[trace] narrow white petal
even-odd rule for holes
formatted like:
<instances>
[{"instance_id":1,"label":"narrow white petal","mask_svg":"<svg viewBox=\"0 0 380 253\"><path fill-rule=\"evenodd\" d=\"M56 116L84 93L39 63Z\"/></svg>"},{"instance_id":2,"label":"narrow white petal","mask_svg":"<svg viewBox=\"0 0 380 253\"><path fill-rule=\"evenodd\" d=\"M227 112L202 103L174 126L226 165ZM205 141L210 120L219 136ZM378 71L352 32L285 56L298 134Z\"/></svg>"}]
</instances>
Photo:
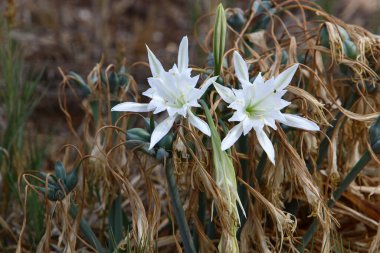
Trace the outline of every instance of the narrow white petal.
<instances>
[{"instance_id":1,"label":"narrow white petal","mask_svg":"<svg viewBox=\"0 0 380 253\"><path fill-rule=\"evenodd\" d=\"M155 89L151 88L149 88L144 92L143 91L142 95L152 98L155 92Z\"/></svg>"},{"instance_id":2,"label":"narrow white petal","mask_svg":"<svg viewBox=\"0 0 380 253\"><path fill-rule=\"evenodd\" d=\"M241 122L243 122L243 134L246 135L249 133L254 126L255 125L255 121L250 119L247 119Z\"/></svg>"},{"instance_id":3,"label":"narrow white petal","mask_svg":"<svg viewBox=\"0 0 380 253\"><path fill-rule=\"evenodd\" d=\"M247 116L246 114L241 112L242 111L235 111L231 118L230 118L227 120L231 122L234 121L239 121L239 122L244 120L248 117Z\"/></svg>"},{"instance_id":4,"label":"narrow white petal","mask_svg":"<svg viewBox=\"0 0 380 253\"><path fill-rule=\"evenodd\" d=\"M294 64L294 65L290 67L281 73L275 78L274 82L274 86L276 90L280 91L288 86L292 79L299 65L300 64Z\"/></svg>"},{"instance_id":5,"label":"narrow white petal","mask_svg":"<svg viewBox=\"0 0 380 253\"><path fill-rule=\"evenodd\" d=\"M193 114L189 109L188 111L188 115L189 115L188 119L190 124L191 124L205 134L209 136L211 136L211 131L207 123L202 120L198 117Z\"/></svg>"},{"instance_id":6,"label":"narrow white petal","mask_svg":"<svg viewBox=\"0 0 380 253\"><path fill-rule=\"evenodd\" d=\"M188 68L189 61L188 52L188 40L187 36L184 36L181 41L179 48L178 57L178 68L179 72L181 72L187 68Z\"/></svg>"},{"instance_id":7,"label":"narrow white petal","mask_svg":"<svg viewBox=\"0 0 380 253\"><path fill-rule=\"evenodd\" d=\"M175 117L168 117L156 126L151 136L150 145L149 149L151 149L168 133L173 125L175 120Z\"/></svg>"},{"instance_id":8,"label":"narrow white petal","mask_svg":"<svg viewBox=\"0 0 380 253\"><path fill-rule=\"evenodd\" d=\"M268 137L262 128L259 128L255 129L258 141L259 141L259 143L265 152L272 163L275 164L275 154L273 145Z\"/></svg>"},{"instance_id":9,"label":"narrow white petal","mask_svg":"<svg viewBox=\"0 0 380 253\"><path fill-rule=\"evenodd\" d=\"M134 112L147 112L152 110L148 109L148 104L144 103L129 102L126 102L118 104L111 109L111 111L117 111Z\"/></svg>"},{"instance_id":10,"label":"narrow white petal","mask_svg":"<svg viewBox=\"0 0 380 253\"><path fill-rule=\"evenodd\" d=\"M265 82L265 81L262 76L261 72L259 72L253 83L253 85L261 84Z\"/></svg>"},{"instance_id":11,"label":"narrow white petal","mask_svg":"<svg viewBox=\"0 0 380 253\"><path fill-rule=\"evenodd\" d=\"M158 77L162 71L163 73L164 71L164 69L162 65L155 55L153 53L149 48L150 47L146 46L147 47L148 55L149 64L151 71L153 77Z\"/></svg>"},{"instance_id":12,"label":"narrow white petal","mask_svg":"<svg viewBox=\"0 0 380 253\"><path fill-rule=\"evenodd\" d=\"M250 83L249 81L241 80L240 81L240 82L242 86L243 90L244 89L248 88L253 87L254 84Z\"/></svg>"},{"instance_id":13,"label":"narrow white petal","mask_svg":"<svg viewBox=\"0 0 380 253\"><path fill-rule=\"evenodd\" d=\"M152 113L157 114L166 110L168 108L163 104L158 104L158 103L154 106L156 107L151 107L154 108L154 112Z\"/></svg>"},{"instance_id":14,"label":"narrow white petal","mask_svg":"<svg viewBox=\"0 0 380 253\"><path fill-rule=\"evenodd\" d=\"M167 106L166 110L167 110L169 117L173 117L177 115L179 113L180 109L180 108L173 107L169 106Z\"/></svg>"},{"instance_id":15,"label":"narrow white petal","mask_svg":"<svg viewBox=\"0 0 380 253\"><path fill-rule=\"evenodd\" d=\"M221 146L221 147L223 151L231 147L239 138L243 132L243 124L241 123L239 123L230 130L227 135L223 140Z\"/></svg>"},{"instance_id":16,"label":"narrow white petal","mask_svg":"<svg viewBox=\"0 0 380 253\"><path fill-rule=\"evenodd\" d=\"M309 120L303 117L302 117L295 115L283 113L283 115L287 121L281 122L289 126L306 130L313 131L319 131L320 129L318 125L312 121Z\"/></svg>"},{"instance_id":17,"label":"narrow white petal","mask_svg":"<svg viewBox=\"0 0 380 253\"><path fill-rule=\"evenodd\" d=\"M244 81L248 81L249 83L248 68L247 64L241 56L236 50L233 55L233 60L235 71L235 73L239 80Z\"/></svg>"},{"instance_id":18,"label":"narrow white petal","mask_svg":"<svg viewBox=\"0 0 380 253\"><path fill-rule=\"evenodd\" d=\"M175 86L175 81L171 80L169 77L166 81L166 79L164 79L166 74L164 72L161 76L164 78L154 78L150 77L147 79L149 84L154 90L157 95L163 99L168 100L176 100L176 94L177 96L174 84Z\"/></svg>"},{"instance_id":19,"label":"narrow white petal","mask_svg":"<svg viewBox=\"0 0 380 253\"><path fill-rule=\"evenodd\" d=\"M203 95L211 84L216 81L218 77L216 76L214 77L208 78L202 85L200 89L201 91L201 95L202 93L201 97ZM200 98L199 96L198 99Z\"/></svg>"},{"instance_id":20,"label":"narrow white petal","mask_svg":"<svg viewBox=\"0 0 380 253\"><path fill-rule=\"evenodd\" d=\"M226 87L219 84L215 82L213 83L216 90L220 96L225 102L230 104L236 100L236 97L232 89Z\"/></svg>"}]
</instances>

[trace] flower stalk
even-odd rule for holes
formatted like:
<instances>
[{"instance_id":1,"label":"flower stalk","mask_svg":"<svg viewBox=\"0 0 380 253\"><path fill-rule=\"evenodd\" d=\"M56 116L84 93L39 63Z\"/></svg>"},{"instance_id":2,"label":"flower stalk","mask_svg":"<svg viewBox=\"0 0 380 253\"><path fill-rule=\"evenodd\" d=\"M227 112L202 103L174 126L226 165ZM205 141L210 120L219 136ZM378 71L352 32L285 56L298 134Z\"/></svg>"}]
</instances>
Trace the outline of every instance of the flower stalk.
<instances>
[{"instance_id":1,"label":"flower stalk","mask_svg":"<svg viewBox=\"0 0 380 253\"><path fill-rule=\"evenodd\" d=\"M211 132L212 147L214 167L214 177L217 185L221 190L223 192L228 204L228 212L231 218L229 230L224 233L222 231L222 236L218 247L220 252L240 252L236 235L240 222L237 204L238 202L245 216L244 210L240 201L238 193L235 171L232 161L227 152L222 150L221 145L221 140L214 123L207 104L202 99L200 102L204 110Z\"/></svg>"},{"instance_id":2,"label":"flower stalk","mask_svg":"<svg viewBox=\"0 0 380 253\"><path fill-rule=\"evenodd\" d=\"M188 224L186 220L185 213L182 204L180 200L179 194L173 170L173 164L172 159L167 159L165 167L166 171L166 175L170 197L173 209L177 224L179 228L183 244L185 249L185 253L194 253L196 252L193 240L190 231Z\"/></svg>"}]
</instances>

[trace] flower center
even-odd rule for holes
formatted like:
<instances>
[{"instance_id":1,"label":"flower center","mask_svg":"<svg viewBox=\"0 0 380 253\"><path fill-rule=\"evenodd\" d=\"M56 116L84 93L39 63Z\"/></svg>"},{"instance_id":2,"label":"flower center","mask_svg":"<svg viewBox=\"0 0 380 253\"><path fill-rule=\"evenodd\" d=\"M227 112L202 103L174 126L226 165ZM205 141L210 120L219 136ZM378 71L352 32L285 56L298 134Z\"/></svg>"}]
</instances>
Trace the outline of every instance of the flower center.
<instances>
[{"instance_id":1,"label":"flower center","mask_svg":"<svg viewBox=\"0 0 380 253\"><path fill-rule=\"evenodd\" d=\"M256 113L255 114L255 109L254 105L250 104L246 107L246 108L245 110L248 116L250 117L254 117Z\"/></svg>"},{"instance_id":2,"label":"flower center","mask_svg":"<svg viewBox=\"0 0 380 253\"><path fill-rule=\"evenodd\" d=\"M251 118L262 118L264 115L264 110L259 110L261 109L257 108L256 104L249 104L245 109L245 111L248 117Z\"/></svg>"},{"instance_id":3,"label":"flower center","mask_svg":"<svg viewBox=\"0 0 380 253\"><path fill-rule=\"evenodd\" d=\"M179 108L183 107L186 103L185 96L186 95L182 94L176 98L176 104L178 107Z\"/></svg>"}]
</instances>

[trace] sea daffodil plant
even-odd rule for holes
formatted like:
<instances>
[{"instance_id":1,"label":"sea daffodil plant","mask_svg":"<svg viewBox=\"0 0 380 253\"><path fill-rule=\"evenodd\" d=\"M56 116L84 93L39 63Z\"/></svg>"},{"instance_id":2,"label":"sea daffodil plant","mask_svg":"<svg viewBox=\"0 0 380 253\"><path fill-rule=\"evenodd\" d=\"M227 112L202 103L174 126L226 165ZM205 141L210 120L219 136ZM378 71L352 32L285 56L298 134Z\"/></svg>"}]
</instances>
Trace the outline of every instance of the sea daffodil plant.
<instances>
[{"instance_id":1,"label":"sea daffodil plant","mask_svg":"<svg viewBox=\"0 0 380 253\"><path fill-rule=\"evenodd\" d=\"M150 145L149 149L151 149L169 132L177 118L180 117L188 118L189 123L205 134L209 136L211 135L210 129L208 125L191 111L191 107L200 107L198 100L217 77L210 78L204 83L200 89L196 87L199 79L199 75L192 77L191 74L192 69L188 67L189 62L188 51L188 39L185 35L180 43L178 57L178 65L175 64L169 71L165 71L161 63L147 46L149 65L153 76L147 79L150 86L143 94L151 99L149 103L123 102L113 107L111 111L144 112L152 111L156 114L167 110L168 117L156 126L151 136Z\"/></svg>"},{"instance_id":2,"label":"sea daffodil plant","mask_svg":"<svg viewBox=\"0 0 380 253\"><path fill-rule=\"evenodd\" d=\"M305 118L299 116L280 112L291 103L281 98L288 92L285 89L291 81L299 65L295 64L281 73L277 77L264 80L260 72L252 84L249 80L248 65L236 50L233 55L233 61L236 75L242 86L242 89L231 89L214 82L215 88L221 97L235 112L229 121L240 122L232 128L222 142L222 151L230 148L238 139L242 134L246 135L254 128L259 143L268 156L271 162L275 165L275 153L273 145L271 141L263 129L266 125L277 131L276 121L289 126L311 131L318 131L319 128L317 124Z\"/></svg>"}]
</instances>

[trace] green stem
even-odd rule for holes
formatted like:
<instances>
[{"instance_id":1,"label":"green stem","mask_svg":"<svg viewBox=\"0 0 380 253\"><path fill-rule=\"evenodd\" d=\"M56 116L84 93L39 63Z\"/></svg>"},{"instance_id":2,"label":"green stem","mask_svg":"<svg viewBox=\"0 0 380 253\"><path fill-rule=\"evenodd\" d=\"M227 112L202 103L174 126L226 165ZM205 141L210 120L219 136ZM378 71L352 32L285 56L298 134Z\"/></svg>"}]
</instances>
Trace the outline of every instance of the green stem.
<instances>
[{"instance_id":1,"label":"green stem","mask_svg":"<svg viewBox=\"0 0 380 253\"><path fill-rule=\"evenodd\" d=\"M80 229L83 234L85 238L90 244L92 246L100 253L105 253L105 251L96 236L92 230L90 226L85 220L81 218L80 221ZM69 212L73 219L76 219L78 212L78 211L72 201L70 204L70 208Z\"/></svg>"},{"instance_id":2,"label":"green stem","mask_svg":"<svg viewBox=\"0 0 380 253\"><path fill-rule=\"evenodd\" d=\"M248 208L248 196L246 188L243 184L239 183L238 184L238 193L242 203L245 213L248 213L247 206ZM248 140L247 136L241 136L238 141L238 151L242 153L247 154L249 153ZM244 159L240 159L240 163L242 171L242 177L245 182L249 182L249 175L248 160ZM240 238L240 234L244 225L246 221L246 219L243 213L239 208L239 215L241 223L241 225L238 231L237 236L239 238Z\"/></svg>"},{"instance_id":3,"label":"green stem","mask_svg":"<svg viewBox=\"0 0 380 253\"><path fill-rule=\"evenodd\" d=\"M173 167L172 160L168 158L166 165L166 174L170 196L173 207L174 213L180 232L182 240L186 253L194 253L196 252L194 244L186 218L184 210L180 200L178 189L176 184L175 177L173 171Z\"/></svg>"},{"instance_id":4,"label":"green stem","mask_svg":"<svg viewBox=\"0 0 380 253\"><path fill-rule=\"evenodd\" d=\"M331 208L333 207L337 200L339 200L342 195L347 188L355 179L360 172L371 159L371 155L369 151L367 150L362 156L360 159L350 171L340 184L337 189L333 192L332 197L328 202L328 207ZM301 252L304 252L304 249L310 241L316 232L317 230L317 221L315 218L313 222L307 231L304 235L302 241L302 245L299 245L298 248Z\"/></svg>"},{"instance_id":5,"label":"green stem","mask_svg":"<svg viewBox=\"0 0 380 253\"><path fill-rule=\"evenodd\" d=\"M198 217L201 223L203 224L205 223L206 207L206 202L205 193L203 192L199 192L198 206ZM195 230L194 233L194 241L195 247L197 252L199 252L199 237Z\"/></svg>"}]
</instances>

